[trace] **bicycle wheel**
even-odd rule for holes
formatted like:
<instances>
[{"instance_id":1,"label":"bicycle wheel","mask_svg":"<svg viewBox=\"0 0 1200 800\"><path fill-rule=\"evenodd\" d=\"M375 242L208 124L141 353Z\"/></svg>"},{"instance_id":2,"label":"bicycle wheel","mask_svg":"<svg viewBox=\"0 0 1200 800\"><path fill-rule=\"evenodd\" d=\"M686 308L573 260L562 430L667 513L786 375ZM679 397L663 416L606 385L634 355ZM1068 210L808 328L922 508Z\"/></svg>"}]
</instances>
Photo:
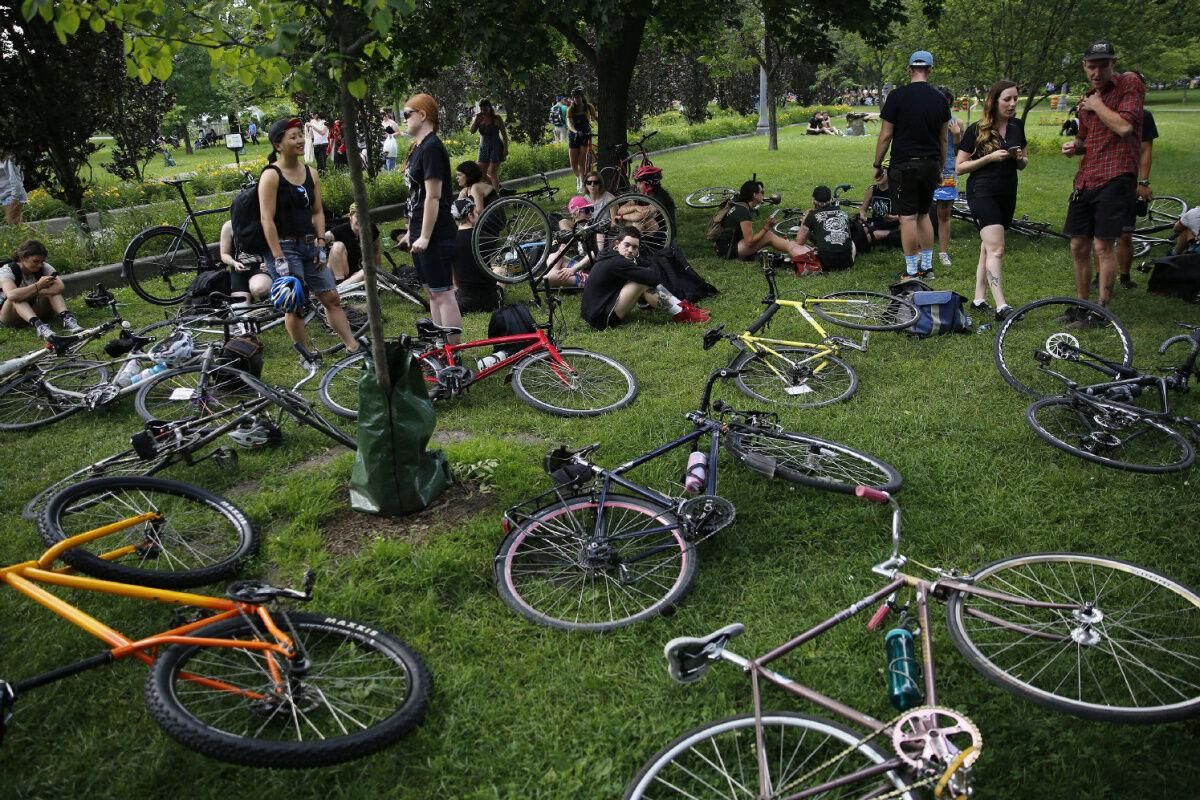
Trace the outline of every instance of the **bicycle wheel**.
<instances>
[{"instance_id":1,"label":"bicycle wheel","mask_svg":"<svg viewBox=\"0 0 1200 800\"><path fill-rule=\"evenodd\" d=\"M912 327L919 315L915 306L908 300L880 293L865 291L842 291L812 299L809 308L815 315L828 322L852 329L879 331L897 331Z\"/></svg>"},{"instance_id":2,"label":"bicycle wheel","mask_svg":"<svg viewBox=\"0 0 1200 800\"><path fill-rule=\"evenodd\" d=\"M794 240L803 223L805 216L804 214L790 214L783 217L773 225L773 230L779 235L789 240Z\"/></svg>"},{"instance_id":3,"label":"bicycle wheel","mask_svg":"<svg viewBox=\"0 0 1200 800\"><path fill-rule=\"evenodd\" d=\"M625 226L635 226L641 233L641 251L656 253L662 251L674 242L674 228L671 216L663 205L652 197L633 192L618 196L603 207L596 220L601 226L600 232L616 241Z\"/></svg>"},{"instance_id":4,"label":"bicycle wheel","mask_svg":"<svg viewBox=\"0 0 1200 800\"><path fill-rule=\"evenodd\" d=\"M160 453L149 459L145 459L132 448L86 466L55 482L40 491L26 503L21 512L22 519L32 522L36 522L47 500L66 487L93 478L107 476L142 476L155 474L173 463L173 453Z\"/></svg>"},{"instance_id":5,"label":"bicycle wheel","mask_svg":"<svg viewBox=\"0 0 1200 800\"><path fill-rule=\"evenodd\" d=\"M214 366L205 371L203 365L197 364L161 373L144 382L135 395L134 404L137 414L145 421L172 421L210 414L230 409L240 404L254 399L257 395L242 379L243 372L227 366Z\"/></svg>"},{"instance_id":6,"label":"bicycle wheel","mask_svg":"<svg viewBox=\"0 0 1200 800\"><path fill-rule=\"evenodd\" d=\"M522 197L506 197L492 203L481 214L472 232L471 244L477 266L490 278L506 284L515 284L527 279L527 275L540 276L553 245L549 218L535 203Z\"/></svg>"},{"instance_id":7,"label":"bicycle wheel","mask_svg":"<svg viewBox=\"0 0 1200 800\"><path fill-rule=\"evenodd\" d=\"M872 742L862 742L864 735L824 718L790 712L764 711L761 717L765 759L770 786L762 787L759 768L756 719L753 714L734 716L700 726L674 740L645 764L626 789L624 800L657 800L671 798L745 798L790 796L852 774L895 757ZM920 792L905 791L912 777L896 771L889 771L819 793L821 800L880 796L892 792L907 800L918 800Z\"/></svg>"},{"instance_id":8,"label":"bicycle wheel","mask_svg":"<svg viewBox=\"0 0 1200 800\"><path fill-rule=\"evenodd\" d=\"M185 329L191 334L198 349L211 344L222 347L226 339L226 330L217 311L209 314L181 316L163 320L147 325L134 333L138 336L149 336L161 340L169 336L177 330Z\"/></svg>"},{"instance_id":9,"label":"bicycle wheel","mask_svg":"<svg viewBox=\"0 0 1200 800\"><path fill-rule=\"evenodd\" d=\"M357 419L358 395L358 388L364 372L363 353L356 353L338 362L326 372L319 385L318 395L323 404L337 416L349 419Z\"/></svg>"},{"instance_id":10,"label":"bicycle wheel","mask_svg":"<svg viewBox=\"0 0 1200 800\"><path fill-rule=\"evenodd\" d=\"M1200 596L1192 589L1155 571L1118 559L1075 553L1044 553L1010 557L987 565L972 575L972 586L1038 602L1074 604L1076 609L1041 609L963 592L953 592L948 603L948 625L954 644L969 663L991 682L1027 700L1052 709L1090 719L1123 722L1161 723L1200 715L1200 686L1195 679L1200 658Z\"/></svg>"},{"instance_id":11,"label":"bicycle wheel","mask_svg":"<svg viewBox=\"0 0 1200 800\"><path fill-rule=\"evenodd\" d=\"M162 588L180 589L208 584L236 573L242 561L257 552L258 537L248 518L228 500L195 486L152 476L99 477L66 487L47 502L39 518L38 531L47 547L79 534L149 512L157 512L157 517L106 537L72 547L61 555L64 561L93 577ZM112 560L102 557L120 549L129 551Z\"/></svg>"},{"instance_id":12,"label":"bicycle wheel","mask_svg":"<svg viewBox=\"0 0 1200 800\"><path fill-rule=\"evenodd\" d=\"M686 594L695 576L698 559L696 551L685 540L675 515L643 500L629 496L609 494L604 502L602 535L592 548L600 505L592 496L573 496L543 508L514 528L503 541L494 560L495 579L502 601L531 622L563 630L602 631L626 626L671 610Z\"/></svg>"},{"instance_id":13,"label":"bicycle wheel","mask_svg":"<svg viewBox=\"0 0 1200 800\"><path fill-rule=\"evenodd\" d=\"M1187 203L1179 197L1163 195L1154 197L1149 201L1146 218L1152 224L1159 224L1166 223L1175 224L1188 209Z\"/></svg>"},{"instance_id":14,"label":"bicycle wheel","mask_svg":"<svg viewBox=\"0 0 1200 800\"><path fill-rule=\"evenodd\" d=\"M1101 465L1135 472L1157 474L1180 471L1192 466L1195 456L1194 450L1184 437L1165 425L1132 412L1098 403L1067 397L1046 397L1034 402L1026 412L1026 420L1040 438L1065 452Z\"/></svg>"},{"instance_id":15,"label":"bicycle wheel","mask_svg":"<svg viewBox=\"0 0 1200 800\"><path fill-rule=\"evenodd\" d=\"M1095 356L1127 367L1132 364L1133 346L1131 338L1119 320L1104 308L1091 302L1069 298L1046 298L1021 306L1000 326L994 345L994 356L998 370L1005 382L1022 393L1035 397L1060 394L1064 385L1062 381L1040 369L1034 354L1040 351L1051 355L1049 368L1082 386L1108 379L1104 373L1091 366Z\"/></svg>"},{"instance_id":16,"label":"bicycle wheel","mask_svg":"<svg viewBox=\"0 0 1200 800\"><path fill-rule=\"evenodd\" d=\"M626 407L635 399L639 388L636 379L629 369L619 362L604 355L576 348L565 348L557 351L569 367L563 366L553 359L548 351L540 352L519 362L513 371L513 389L520 399L538 409L559 416L593 416Z\"/></svg>"},{"instance_id":17,"label":"bicycle wheel","mask_svg":"<svg viewBox=\"0 0 1200 800\"><path fill-rule=\"evenodd\" d=\"M351 449L358 449L355 438L324 417L305 399L295 392L268 386L259 380L245 373L241 373L241 378L252 392L277 406L300 423L320 432L337 442Z\"/></svg>"},{"instance_id":18,"label":"bicycle wheel","mask_svg":"<svg viewBox=\"0 0 1200 800\"><path fill-rule=\"evenodd\" d=\"M736 370L735 383L741 391L750 397L767 402L785 403L791 406L813 408L844 401L855 393L858 383L857 374L847 363L825 351L810 348L778 347L770 351L744 351L731 363L731 369Z\"/></svg>"},{"instance_id":19,"label":"bicycle wheel","mask_svg":"<svg viewBox=\"0 0 1200 800\"><path fill-rule=\"evenodd\" d=\"M902 487L902 476L893 466L871 455L844 445L804 434L745 426L730 429L724 439L725 446L736 459L751 469L765 475L835 492L852 493L858 485L866 485L892 494Z\"/></svg>"},{"instance_id":20,"label":"bicycle wheel","mask_svg":"<svg viewBox=\"0 0 1200 800\"><path fill-rule=\"evenodd\" d=\"M78 395L89 389L107 383L109 376L106 362L93 361L73 361L55 364L45 371L36 366L0 384L0 431L23 431L36 429L65 418L87 407L87 402Z\"/></svg>"},{"instance_id":21,"label":"bicycle wheel","mask_svg":"<svg viewBox=\"0 0 1200 800\"><path fill-rule=\"evenodd\" d=\"M247 648L178 644L163 650L153 665L144 688L148 710L165 732L185 746L210 757L237 764L274 768L304 768L336 764L364 757L395 743L422 722L427 711L432 679L422 659L404 642L369 625L321 614L271 612L272 621L295 643L299 654L292 662L272 652ZM246 616L209 625L195 632L197 637L274 643L278 641L259 616Z\"/></svg>"},{"instance_id":22,"label":"bicycle wheel","mask_svg":"<svg viewBox=\"0 0 1200 800\"><path fill-rule=\"evenodd\" d=\"M367 315L367 302L365 289L352 289L340 294L339 303L346 317L352 337L356 339L366 334L369 323ZM319 324L309 328L314 347L325 350L342 342L329 319L324 305L319 301L315 303L314 314Z\"/></svg>"},{"instance_id":23,"label":"bicycle wheel","mask_svg":"<svg viewBox=\"0 0 1200 800\"><path fill-rule=\"evenodd\" d=\"M726 187L709 187L694 191L686 196L684 201L687 206L694 208L716 208L736 194L734 189Z\"/></svg>"},{"instance_id":24,"label":"bicycle wheel","mask_svg":"<svg viewBox=\"0 0 1200 800\"><path fill-rule=\"evenodd\" d=\"M622 170L614 166L602 168L599 172L602 186L606 192L607 191L615 195L628 191L631 187L628 175Z\"/></svg>"},{"instance_id":25,"label":"bicycle wheel","mask_svg":"<svg viewBox=\"0 0 1200 800\"><path fill-rule=\"evenodd\" d=\"M198 243L189 233L176 227L158 226L143 231L135 236L126 248L123 259L123 277L136 294L151 304L169 306L182 302L192 281L203 266L209 264Z\"/></svg>"}]
</instances>

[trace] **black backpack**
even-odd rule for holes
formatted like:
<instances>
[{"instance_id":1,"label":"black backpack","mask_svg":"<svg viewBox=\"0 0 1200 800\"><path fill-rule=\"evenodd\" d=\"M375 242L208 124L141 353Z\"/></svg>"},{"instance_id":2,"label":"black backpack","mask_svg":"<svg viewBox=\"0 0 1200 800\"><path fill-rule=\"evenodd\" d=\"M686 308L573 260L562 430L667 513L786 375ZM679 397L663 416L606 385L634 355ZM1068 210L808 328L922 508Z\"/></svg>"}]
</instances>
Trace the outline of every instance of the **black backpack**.
<instances>
[{"instance_id":1,"label":"black backpack","mask_svg":"<svg viewBox=\"0 0 1200 800\"><path fill-rule=\"evenodd\" d=\"M255 255L260 255L269 249L265 238L261 224L257 182L240 191L233 201L231 209L231 218L236 249L240 252L244 252ZM275 169L278 173L278 168L268 164L267 169Z\"/></svg>"},{"instance_id":2,"label":"black backpack","mask_svg":"<svg viewBox=\"0 0 1200 800\"><path fill-rule=\"evenodd\" d=\"M207 309L213 307L209 296L214 292L226 295L230 295L231 289L230 275L227 269L208 269L199 273L188 288L184 303L184 308L195 309Z\"/></svg>"},{"instance_id":3,"label":"black backpack","mask_svg":"<svg viewBox=\"0 0 1200 800\"><path fill-rule=\"evenodd\" d=\"M527 305L522 303L504 305L494 311L490 317L487 334L488 338L533 333L537 330L536 325ZM502 347L496 347L495 351L501 351Z\"/></svg>"}]
</instances>

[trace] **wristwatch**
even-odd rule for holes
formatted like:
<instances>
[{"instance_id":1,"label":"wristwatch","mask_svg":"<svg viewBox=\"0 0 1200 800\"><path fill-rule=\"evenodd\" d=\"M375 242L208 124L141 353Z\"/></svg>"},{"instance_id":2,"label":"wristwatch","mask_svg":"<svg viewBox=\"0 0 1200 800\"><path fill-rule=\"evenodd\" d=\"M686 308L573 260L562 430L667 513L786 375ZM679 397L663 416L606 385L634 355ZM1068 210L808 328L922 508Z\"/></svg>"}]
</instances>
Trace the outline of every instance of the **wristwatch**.
<instances>
[{"instance_id":1,"label":"wristwatch","mask_svg":"<svg viewBox=\"0 0 1200 800\"><path fill-rule=\"evenodd\" d=\"M1150 183L1149 179L1140 179L1136 182L1138 186L1149 187Z\"/></svg>"}]
</instances>

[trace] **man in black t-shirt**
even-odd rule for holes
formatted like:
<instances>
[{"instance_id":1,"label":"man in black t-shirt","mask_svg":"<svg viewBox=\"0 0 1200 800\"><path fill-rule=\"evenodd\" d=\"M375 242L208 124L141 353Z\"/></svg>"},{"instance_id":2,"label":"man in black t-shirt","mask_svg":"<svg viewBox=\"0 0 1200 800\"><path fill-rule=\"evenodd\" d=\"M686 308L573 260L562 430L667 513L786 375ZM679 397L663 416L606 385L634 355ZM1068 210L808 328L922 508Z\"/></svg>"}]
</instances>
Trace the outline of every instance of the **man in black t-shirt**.
<instances>
[{"instance_id":1,"label":"man in black t-shirt","mask_svg":"<svg viewBox=\"0 0 1200 800\"><path fill-rule=\"evenodd\" d=\"M361 282L363 278L362 272L364 265L360 241L360 232L356 204L351 204L348 213L348 220L334 226L325 236L329 244L328 263L337 284L352 284ZM381 263L381 244L378 227L372 222L373 239L375 247L375 257L373 261L377 265Z\"/></svg>"},{"instance_id":2,"label":"man in black t-shirt","mask_svg":"<svg viewBox=\"0 0 1200 800\"><path fill-rule=\"evenodd\" d=\"M657 268L638 266L637 259L640 249L641 232L635 227L630 226L623 229L614 249L598 260L591 270L589 279L584 285L581 307L581 316L591 327L600 330L619 325L636 309L639 299L653 308L665 310L672 314L672 321L682 323L708 322L710 318L707 312L671 294L660 282Z\"/></svg>"},{"instance_id":3,"label":"man in black t-shirt","mask_svg":"<svg viewBox=\"0 0 1200 800\"><path fill-rule=\"evenodd\" d=\"M853 265L857 253L852 239L850 219L833 200L830 188L822 185L815 188L812 195L813 207L806 215L794 240L808 251L804 264L797 264L797 274L846 269ZM811 236L812 246L805 245Z\"/></svg>"},{"instance_id":4,"label":"man in black t-shirt","mask_svg":"<svg viewBox=\"0 0 1200 800\"><path fill-rule=\"evenodd\" d=\"M909 277L933 277L933 230L929 215L933 194L941 179L941 168L945 161L950 110L945 97L927 82L934 58L928 51L918 50L911 55L908 62L909 84L895 89L889 93L880 114L882 124L873 165L876 183L881 176L884 157L891 147L891 164L888 178L895 192L896 210L900 218L902 248L905 256L905 274Z\"/></svg>"}]
</instances>

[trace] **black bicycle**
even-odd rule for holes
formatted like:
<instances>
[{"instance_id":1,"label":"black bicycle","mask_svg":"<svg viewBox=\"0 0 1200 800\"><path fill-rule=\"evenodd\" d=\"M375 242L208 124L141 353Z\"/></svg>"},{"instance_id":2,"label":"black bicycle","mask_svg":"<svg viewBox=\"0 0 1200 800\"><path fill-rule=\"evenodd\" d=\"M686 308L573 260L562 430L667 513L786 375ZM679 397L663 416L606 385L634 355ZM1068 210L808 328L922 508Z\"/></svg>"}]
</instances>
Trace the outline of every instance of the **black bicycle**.
<instances>
[{"instance_id":1,"label":"black bicycle","mask_svg":"<svg viewBox=\"0 0 1200 800\"><path fill-rule=\"evenodd\" d=\"M758 411L738 411L719 401L709 404L715 382L735 375L731 369L715 370L705 383L698 410L685 414L693 430L644 454L610 469L594 464L588 457L600 446L596 443L574 451L561 446L547 454L543 465L557 485L508 509L502 517L505 535L494 558L494 575L502 601L531 622L565 630L604 631L629 625L669 611L686 595L697 573L697 545L734 522L735 506L718 495L718 456L723 445L735 460L763 475L831 491L853 493L859 484L894 493L903 482L896 469L882 460L842 444L781 429L774 414ZM638 467L685 447L690 448L687 480L672 495L635 483L624 476Z\"/></svg>"}]
</instances>

